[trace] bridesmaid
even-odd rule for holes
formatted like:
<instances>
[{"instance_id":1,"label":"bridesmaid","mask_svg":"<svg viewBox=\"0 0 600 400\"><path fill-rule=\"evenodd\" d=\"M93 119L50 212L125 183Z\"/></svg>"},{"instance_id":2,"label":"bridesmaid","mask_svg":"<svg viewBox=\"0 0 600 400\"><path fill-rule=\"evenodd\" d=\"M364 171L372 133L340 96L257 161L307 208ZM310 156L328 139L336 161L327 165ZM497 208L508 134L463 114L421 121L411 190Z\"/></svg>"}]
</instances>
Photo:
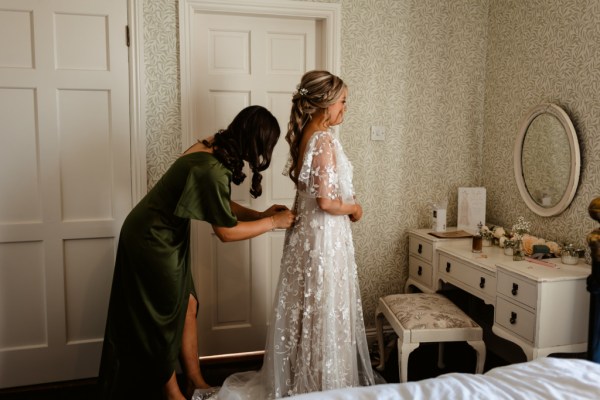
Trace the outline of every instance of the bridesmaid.
<instances>
[{"instance_id":1,"label":"bridesmaid","mask_svg":"<svg viewBox=\"0 0 600 400\"><path fill-rule=\"evenodd\" d=\"M238 185L246 178L242 170L246 161L252 172L251 196L256 197L262 194L261 173L269 167L273 150L280 135L279 125L274 116L262 106L251 106L242 110L225 130L195 144L176 160L159 181L129 214L124 223L120 235L113 280L100 371L101 399L154 399L181 400L185 399L176 379L175 369L179 358L185 373L188 398L195 389L205 389L210 387L204 380L199 367L197 349L196 314L198 305L190 268L190 219L196 219L210 223L217 237L224 242L248 239L277 228L289 228L295 217L285 206L275 205L262 212L243 207L231 200L231 182Z\"/></svg>"}]
</instances>

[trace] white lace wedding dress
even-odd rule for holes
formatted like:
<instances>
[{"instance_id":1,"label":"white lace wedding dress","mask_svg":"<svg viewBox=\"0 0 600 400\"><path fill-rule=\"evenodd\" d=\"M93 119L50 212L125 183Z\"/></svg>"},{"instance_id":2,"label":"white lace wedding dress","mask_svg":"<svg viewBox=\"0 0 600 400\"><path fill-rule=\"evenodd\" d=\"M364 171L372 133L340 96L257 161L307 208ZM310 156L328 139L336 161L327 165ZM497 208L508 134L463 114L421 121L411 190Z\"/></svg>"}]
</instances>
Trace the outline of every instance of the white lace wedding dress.
<instances>
[{"instance_id":1,"label":"white lace wedding dress","mask_svg":"<svg viewBox=\"0 0 600 400\"><path fill-rule=\"evenodd\" d=\"M235 374L227 378L217 396L218 400L241 399L273 399L303 393L355 386L372 385L374 379L367 346L350 223L348 215L335 216L322 211L317 205L317 198L341 199L346 203L353 203L352 167L343 150L339 141L330 131L314 133L307 146L299 178L295 210L297 217L295 224L286 234L279 279L268 335L263 367L260 371Z\"/></svg>"}]
</instances>

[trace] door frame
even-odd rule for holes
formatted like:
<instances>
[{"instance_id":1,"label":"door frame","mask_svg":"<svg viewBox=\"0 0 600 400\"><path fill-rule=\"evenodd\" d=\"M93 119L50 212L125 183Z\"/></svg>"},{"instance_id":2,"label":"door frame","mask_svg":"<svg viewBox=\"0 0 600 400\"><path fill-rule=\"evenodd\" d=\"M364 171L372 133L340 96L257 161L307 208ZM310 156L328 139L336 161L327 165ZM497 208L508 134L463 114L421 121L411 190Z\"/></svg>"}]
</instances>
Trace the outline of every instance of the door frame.
<instances>
[{"instance_id":1,"label":"door frame","mask_svg":"<svg viewBox=\"0 0 600 400\"><path fill-rule=\"evenodd\" d=\"M182 129L182 150L188 148L194 141L195 132L192 131L192 117L194 104L191 100L193 91L191 84L192 62L191 58L192 50L189 46L192 32L192 18L195 13L213 13L256 16L310 18L321 24L322 37L319 38L322 50L318 64L335 74L339 74L341 53L341 5L337 3L320 3L304 1L277 0L179 0L180 38L181 107Z\"/></svg>"},{"instance_id":2,"label":"door frame","mask_svg":"<svg viewBox=\"0 0 600 400\"><path fill-rule=\"evenodd\" d=\"M146 127L146 103L144 45L143 38L144 29L143 20L143 0L128 0L128 31L124 32L124 35L128 34L129 46L130 118L130 151L131 161L132 205L136 204L147 194Z\"/></svg>"},{"instance_id":3,"label":"door frame","mask_svg":"<svg viewBox=\"0 0 600 400\"><path fill-rule=\"evenodd\" d=\"M212 14L253 17L286 18L304 19L314 21L317 27L316 46L319 50L316 56L315 65L319 68L325 69L339 75L341 54L341 5L336 3L318 3L306 1L276 0L179 0L179 24L181 117L182 130L181 137L182 151L195 142L194 120L193 115L197 105L195 98L192 77L195 72L192 57L193 35L195 31L195 16L199 14ZM201 356L202 360L215 358L238 357L243 358L263 353L263 351L253 351L235 354L219 354L212 356ZM195 254L200 254L197 243L192 243L192 259ZM197 234L196 228L192 226L192 235Z\"/></svg>"}]
</instances>

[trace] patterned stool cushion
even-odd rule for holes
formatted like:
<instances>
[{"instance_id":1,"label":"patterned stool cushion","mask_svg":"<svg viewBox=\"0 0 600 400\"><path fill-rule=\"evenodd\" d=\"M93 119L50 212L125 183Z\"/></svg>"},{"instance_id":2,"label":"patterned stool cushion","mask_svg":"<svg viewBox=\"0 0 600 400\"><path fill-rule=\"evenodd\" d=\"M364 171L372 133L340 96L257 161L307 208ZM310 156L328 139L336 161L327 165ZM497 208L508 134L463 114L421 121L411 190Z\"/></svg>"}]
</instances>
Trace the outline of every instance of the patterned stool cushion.
<instances>
[{"instance_id":1,"label":"patterned stool cushion","mask_svg":"<svg viewBox=\"0 0 600 400\"><path fill-rule=\"evenodd\" d=\"M410 330L429 329L470 328L477 328L480 326L470 318L452 302L442 295L436 294L415 293L413 294L401 294L389 295L382 298L393 313L403 328Z\"/></svg>"},{"instance_id":2,"label":"patterned stool cushion","mask_svg":"<svg viewBox=\"0 0 600 400\"><path fill-rule=\"evenodd\" d=\"M458 307L443 295L422 293L408 293L391 295L380 298L376 311L376 332L381 356L378 369L383 370L385 362L385 352L383 336L383 320L387 319L394 331L398 336L399 377L401 382L406 382L409 354L423 342L440 342L440 349L438 355L438 367L443 368L443 342L466 341L477 353L476 373L483 373L486 351L482 328Z\"/></svg>"}]
</instances>

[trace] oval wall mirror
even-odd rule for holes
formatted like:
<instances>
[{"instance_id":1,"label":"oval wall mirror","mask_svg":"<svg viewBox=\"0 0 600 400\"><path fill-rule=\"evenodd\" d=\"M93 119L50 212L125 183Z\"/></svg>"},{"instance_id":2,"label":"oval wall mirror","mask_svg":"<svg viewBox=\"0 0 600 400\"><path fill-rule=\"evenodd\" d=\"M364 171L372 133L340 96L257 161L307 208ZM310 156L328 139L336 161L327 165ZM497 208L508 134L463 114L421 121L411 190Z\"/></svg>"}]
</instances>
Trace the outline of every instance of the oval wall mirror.
<instances>
[{"instance_id":1,"label":"oval wall mirror","mask_svg":"<svg viewBox=\"0 0 600 400\"><path fill-rule=\"evenodd\" d=\"M575 129L569 117L559 106L549 103L545 103L534 107L527 113L521 122L514 149L514 168L517 185L523 199L529 208L540 216L552 216L560 214L569 206L575 194L579 182L580 166L580 152Z\"/></svg>"}]
</instances>

